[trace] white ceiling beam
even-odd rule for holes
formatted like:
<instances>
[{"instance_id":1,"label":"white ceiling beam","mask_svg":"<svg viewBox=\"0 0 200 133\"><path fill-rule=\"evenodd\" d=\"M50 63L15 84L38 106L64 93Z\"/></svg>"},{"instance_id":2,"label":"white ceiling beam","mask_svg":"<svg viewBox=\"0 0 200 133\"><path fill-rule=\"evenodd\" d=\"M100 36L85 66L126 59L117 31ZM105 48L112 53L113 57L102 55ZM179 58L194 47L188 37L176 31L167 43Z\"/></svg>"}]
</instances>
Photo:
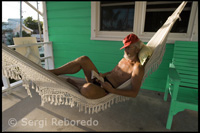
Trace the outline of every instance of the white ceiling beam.
<instances>
[{"instance_id":1,"label":"white ceiling beam","mask_svg":"<svg viewBox=\"0 0 200 133\"><path fill-rule=\"evenodd\" d=\"M43 13L42 13L31 4L29 2L25 1L24 2L37 12L43 17Z\"/></svg>"}]
</instances>

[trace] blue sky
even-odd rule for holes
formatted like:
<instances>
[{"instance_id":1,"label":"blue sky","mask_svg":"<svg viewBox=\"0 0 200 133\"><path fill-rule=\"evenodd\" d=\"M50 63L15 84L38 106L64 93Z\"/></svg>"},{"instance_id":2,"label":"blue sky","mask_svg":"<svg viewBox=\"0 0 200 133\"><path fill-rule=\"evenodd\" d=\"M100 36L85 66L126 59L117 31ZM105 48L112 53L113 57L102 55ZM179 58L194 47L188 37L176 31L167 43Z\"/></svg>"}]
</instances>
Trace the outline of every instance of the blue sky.
<instances>
[{"instance_id":1,"label":"blue sky","mask_svg":"<svg viewBox=\"0 0 200 133\"><path fill-rule=\"evenodd\" d=\"M2 1L2 22L8 22L6 21L10 18L18 18L19 20L20 16L20 1ZM38 18L37 12L30 7L24 2L22 2L22 13L23 19L25 19L30 16L32 16L34 20L37 20ZM37 2L39 3L38 5L39 11L43 13L42 4L42 2L41 1ZM36 1L27 1L31 4L36 8L37 8L37 6ZM40 21L43 21L43 19L40 15Z\"/></svg>"}]
</instances>

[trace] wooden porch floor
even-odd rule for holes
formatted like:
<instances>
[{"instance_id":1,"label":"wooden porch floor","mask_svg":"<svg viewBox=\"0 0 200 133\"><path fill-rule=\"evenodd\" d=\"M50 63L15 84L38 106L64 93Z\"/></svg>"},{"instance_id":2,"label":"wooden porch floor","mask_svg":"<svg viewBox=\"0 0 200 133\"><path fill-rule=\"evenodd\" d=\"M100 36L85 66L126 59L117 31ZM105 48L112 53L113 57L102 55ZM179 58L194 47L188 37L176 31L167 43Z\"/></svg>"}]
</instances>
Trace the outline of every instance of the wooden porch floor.
<instances>
[{"instance_id":1,"label":"wooden porch floor","mask_svg":"<svg viewBox=\"0 0 200 133\"><path fill-rule=\"evenodd\" d=\"M173 121L171 130L166 129L166 124L170 103L170 101L164 102L163 97L165 93L156 92L143 89L142 88L140 92L137 97L125 102L120 103L112 105L111 107L97 114L86 114L83 112L78 112L78 108L76 107L71 108L71 107L64 105L57 106L49 104L45 104L44 106L40 106L40 96L34 91L36 90L31 90L33 97L31 98L28 96L24 87L20 86L21 87L16 88L10 93L2 93L2 131L198 131L198 112L187 110L181 112L176 115L175 116ZM85 121L86 124L74 123L78 121Z\"/></svg>"}]
</instances>

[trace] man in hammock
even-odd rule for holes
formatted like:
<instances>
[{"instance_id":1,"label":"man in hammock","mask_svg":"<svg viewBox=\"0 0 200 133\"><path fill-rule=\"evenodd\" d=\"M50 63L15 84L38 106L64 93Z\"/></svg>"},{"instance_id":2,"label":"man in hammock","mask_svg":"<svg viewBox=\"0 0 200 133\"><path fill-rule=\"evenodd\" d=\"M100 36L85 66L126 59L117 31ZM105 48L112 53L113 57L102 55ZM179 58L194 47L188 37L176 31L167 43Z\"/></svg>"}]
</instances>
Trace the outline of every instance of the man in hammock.
<instances>
[{"instance_id":1,"label":"man in hammock","mask_svg":"<svg viewBox=\"0 0 200 133\"><path fill-rule=\"evenodd\" d=\"M78 72L82 69L84 72L87 83L84 84L80 86L77 82L73 80L68 78L67 81L72 84L78 88L79 88L81 94L86 97L91 99L95 99L100 98L108 94L108 93L112 93L124 96L132 97L136 97L140 89L144 73L144 66L141 65L138 56L138 54L143 44L138 37L134 34L131 34L124 38L123 42L124 46L119 50L124 49L124 58L121 59L115 68L111 71L103 74L99 73L97 69L91 60L86 56L82 56L56 69L50 70L48 70L57 75L66 74L73 74ZM115 89L125 82L130 79L131 77L132 87L129 89ZM91 71L93 70L98 73L104 78L104 82L95 79L91 79Z\"/></svg>"}]
</instances>

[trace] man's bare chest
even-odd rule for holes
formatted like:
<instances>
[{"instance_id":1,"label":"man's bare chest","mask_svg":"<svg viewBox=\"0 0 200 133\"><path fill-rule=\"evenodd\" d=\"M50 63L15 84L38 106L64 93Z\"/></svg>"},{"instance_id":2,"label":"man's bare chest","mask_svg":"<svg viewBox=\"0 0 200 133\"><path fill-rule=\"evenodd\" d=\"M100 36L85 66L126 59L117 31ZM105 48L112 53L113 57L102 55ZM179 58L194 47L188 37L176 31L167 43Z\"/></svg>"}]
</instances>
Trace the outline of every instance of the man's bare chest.
<instances>
[{"instance_id":1,"label":"man's bare chest","mask_svg":"<svg viewBox=\"0 0 200 133\"><path fill-rule=\"evenodd\" d=\"M116 76L114 77L121 78L130 78L131 75L133 70L133 64L130 63L123 60L121 60L116 67L112 70L112 74Z\"/></svg>"},{"instance_id":2,"label":"man's bare chest","mask_svg":"<svg viewBox=\"0 0 200 133\"><path fill-rule=\"evenodd\" d=\"M120 72L124 73L122 72L129 74L131 74L132 73L134 64L127 61L128 60L122 59L115 68L117 72L118 71Z\"/></svg>"},{"instance_id":3,"label":"man's bare chest","mask_svg":"<svg viewBox=\"0 0 200 133\"><path fill-rule=\"evenodd\" d=\"M117 87L121 84L127 80L131 78L131 74L132 74L133 67L126 64L127 65L119 64L111 71L111 73L106 76L111 83L116 87Z\"/></svg>"}]
</instances>

